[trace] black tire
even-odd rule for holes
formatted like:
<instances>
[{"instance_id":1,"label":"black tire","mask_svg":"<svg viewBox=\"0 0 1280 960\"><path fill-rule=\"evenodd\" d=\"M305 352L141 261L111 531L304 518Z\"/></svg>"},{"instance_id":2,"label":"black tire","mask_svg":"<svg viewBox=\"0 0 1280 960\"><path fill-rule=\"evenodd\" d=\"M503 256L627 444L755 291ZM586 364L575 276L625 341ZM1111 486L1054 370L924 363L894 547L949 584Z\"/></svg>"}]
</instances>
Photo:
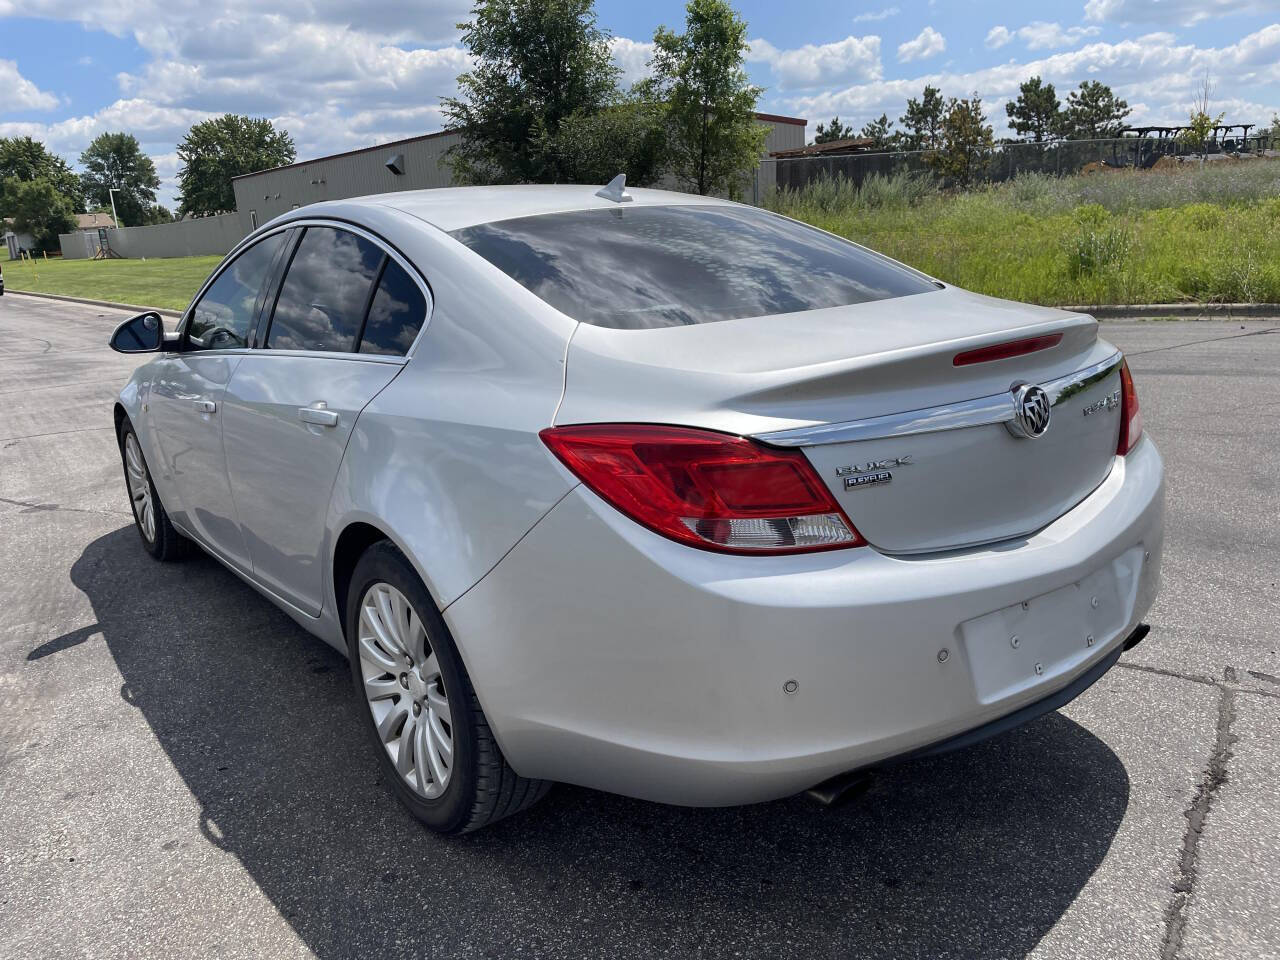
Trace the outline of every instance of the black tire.
<instances>
[{"instance_id":1,"label":"black tire","mask_svg":"<svg viewBox=\"0 0 1280 960\"><path fill-rule=\"evenodd\" d=\"M162 562L178 562L190 556L194 545L191 541L179 533L171 522L155 487L139 445L138 449L146 474L154 516L154 536L148 537L139 514L139 508L131 494L130 501L136 528L145 550L155 559ZM118 440L125 475L126 491L130 490L129 467L126 456L126 446L130 435L137 436L130 422L126 417L120 425Z\"/></svg>"},{"instance_id":2,"label":"black tire","mask_svg":"<svg viewBox=\"0 0 1280 960\"><path fill-rule=\"evenodd\" d=\"M352 680L362 720L386 782L409 811L426 826L439 833L453 834L470 832L530 807L549 792L551 782L520 777L507 763L493 735L449 631L429 593L405 556L390 541L380 541L367 549L355 566L347 598L346 633ZM361 605L368 589L381 582L396 588L407 599L426 630L428 644L437 657L450 711L454 756L449 778L442 795L430 800L409 786L398 772L379 735L365 692L357 646Z\"/></svg>"}]
</instances>

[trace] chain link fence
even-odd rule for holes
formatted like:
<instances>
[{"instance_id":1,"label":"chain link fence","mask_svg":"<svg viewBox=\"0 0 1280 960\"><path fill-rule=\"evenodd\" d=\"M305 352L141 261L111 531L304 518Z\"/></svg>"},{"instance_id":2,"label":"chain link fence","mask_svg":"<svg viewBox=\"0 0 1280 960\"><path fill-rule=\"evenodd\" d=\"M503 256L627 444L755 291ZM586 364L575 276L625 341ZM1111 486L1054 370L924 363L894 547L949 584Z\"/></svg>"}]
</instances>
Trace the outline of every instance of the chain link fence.
<instances>
[{"instance_id":1,"label":"chain link fence","mask_svg":"<svg viewBox=\"0 0 1280 960\"><path fill-rule=\"evenodd\" d=\"M1256 158L1280 156L1279 146L1268 134L1239 139L1212 140L1203 151L1171 137L1128 137L1093 140L1066 140L1042 143L1007 143L970 156L966 180L971 183L992 183L1006 181L1021 174L1036 173L1058 176L1119 169L1154 169L1175 168L1186 162L1246 162ZM767 160L762 163L758 178L760 189L800 189L819 179L845 178L857 186L870 176L889 177L900 174L937 175L933 161L935 151L860 153L838 156L818 156ZM939 177L946 186L954 181Z\"/></svg>"}]
</instances>

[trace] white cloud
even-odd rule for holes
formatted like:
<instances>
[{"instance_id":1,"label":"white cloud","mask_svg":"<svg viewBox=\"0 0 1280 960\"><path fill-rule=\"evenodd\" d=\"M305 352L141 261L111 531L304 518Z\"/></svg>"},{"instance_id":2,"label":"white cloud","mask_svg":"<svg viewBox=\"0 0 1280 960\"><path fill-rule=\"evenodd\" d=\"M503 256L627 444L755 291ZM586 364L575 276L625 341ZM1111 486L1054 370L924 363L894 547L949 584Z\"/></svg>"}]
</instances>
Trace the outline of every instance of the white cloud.
<instances>
[{"instance_id":1,"label":"white cloud","mask_svg":"<svg viewBox=\"0 0 1280 960\"><path fill-rule=\"evenodd\" d=\"M966 96L975 89L982 96L984 108L998 135L1004 133L1004 103L1017 96L1020 83L1035 74L1054 84L1062 98L1083 79L1099 79L1108 84L1133 107L1130 123L1173 124L1184 121L1197 87L1207 70L1216 78L1231 79L1231 92L1218 98L1213 109L1227 111L1227 122L1265 122L1280 109L1280 24L1272 24L1223 47L1213 48L1181 43L1171 34L1158 33L1112 43L1095 42L1073 51L1065 51L1021 62L1014 61L969 72L940 71L907 78L865 83L786 99L778 106L798 116L823 117L838 113L841 117L866 118L886 113L892 118L901 115L908 97L917 97L926 83L939 87L945 96Z\"/></svg>"},{"instance_id":2,"label":"white cloud","mask_svg":"<svg viewBox=\"0 0 1280 960\"><path fill-rule=\"evenodd\" d=\"M880 22L898 15L902 11L896 6L892 6L876 11L866 12L856 15L853 19L853 23L872 22Z\"/></svg>"},{"instance_id":3,"label":"white cloud","mask_svg":"<svg viewBox=\"0 0 1280 960\"><path fill-rule=\"evenodd\" d=\"M1276 12L1275 0L1088 0L1085 6L1085 15L1087 20L1126 23L1151 22L1161 24L1176 23L1186 27L1211 18L1219 18L1234 14L1272 14Z\"/></svg>"},{"instance_id":4,"label":"white cloud","mask_svg":"<svg viewBox=\"0 0 1280 960\"><path fill-rule=\"evenodd\" d=\"M629 86L649 74L648 62L653 55L654 47L653 42L641 42L622 37L613 37L610 42L611 53L614 60L622 71L621 82L623 86Z\"/></svg>"},{"instance_id":5,"label":"white cloud","mask_svg":"<svg viewBox=\"0 0 1280 960\"><path fill-rule=\"evenodd\" d=\"M1100 34L1100 28L1095 26L1076 26L1065 28L1055 22L1035 21L1015 30L1011 30L1002 25L995 26L988 33L985 40L986 47L993 50L1002 48L1015 39L1021 40L1029 50L1049 49L1073 46L1085 39Z\"/></svg>"},{"instance_id":6,"label":"white cloud","mask_svg":"<svg viewBox=\"0 0 1280 960\"><path fill-rule=\"evenodd\" d=\"M41 90L32 82L20 75L16 61L0 59L0 90L4 91L4 108L9 111L32 110L51 110L59 106L59 99L55 95Z\"/></svg>"},{"instance_id":7,"label":"white cloud","mask_svg":"<svg viewBox=\"0 0 1280 960\"><path fill-rule=\"evenodd\" d=\"M898 60L905 63L928 58L946 50L945 38L930 26L925 26L921 32L912 40L899 45L898 50Z\"/></svg>"},{"instance_id":8,"label":"white cloud","mask_svg":"<svg viewBox=\"0 0 1280 960\"><path fill-rule=\"evenodd\" d=\"M212 6L205 0L119 0L109 3L91 3L80 0L0 0L0 17L21 16L74 22L118 36L132 36L144 49L153 54L173 53L183 40L207 31L211 19L245 24L242 39L251 39L253 18L272 8L286 11L292 29L307 23L355 30L396 44L436 46L454 42L458 36L456 24L468 19L471 3L466 0L436 0L408 9L402 0L362 0L357 9L347 0L309 0L305 4L290 5L252 0L223 0Z\"/></svg>"},{"instance_id":9,"label":"white cloud","mask_svg":"<svg viewBox=\"0 0 1280 960\"><path fill-rule=\"evenodd\" d=\"M1019 29L1016 34L1027 46L1029 50L1050 49L1074 46L1084 39L1098 35L1101 28L1094 26L1076 26L1065 28L1055 22L1035 21Z\"/></svg>"},{"instance_id":10,"label":"white cloud","mask_svg":"<svg viewBox=\"0 0 1280 960\"><path fill-rule=\"evenodd\" d=\"M777 78L782 89L809 89L828 84L854 81L863 82L879 79L883 74L880 56L880 38L876 36L856 37L851 36L839 41L821 45L807 44L798 48L779 50L764 39L751 40L748 61L768 64Z\"/></svg>"},{"instance_id":11,"label":"white cloud","mask_svg":"<svg viewBox=\"0 0 1280 960\"><path fill-rule=\"evenodd\" d=\"M985 39L985 45L990 49L998 49L1010 43L1014 38L1015 34L1006 27L1002 25L998 25L991 28Z\"/></svg>"}]
</instances>

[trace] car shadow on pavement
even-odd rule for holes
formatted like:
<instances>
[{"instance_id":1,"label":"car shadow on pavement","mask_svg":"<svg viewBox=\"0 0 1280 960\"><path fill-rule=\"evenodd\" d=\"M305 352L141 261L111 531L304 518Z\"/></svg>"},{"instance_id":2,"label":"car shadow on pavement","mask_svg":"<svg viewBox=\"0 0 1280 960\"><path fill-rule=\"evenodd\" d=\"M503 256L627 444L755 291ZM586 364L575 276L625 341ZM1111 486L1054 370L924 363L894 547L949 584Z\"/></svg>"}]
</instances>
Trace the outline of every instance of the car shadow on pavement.
<instances>
[{"instance_id":1,"label":"car shadow on pavement","mask_svg":"<svg viewBox=\"0 0 1280 960\"><path fill-rule=\"evenodd\" d=\"M200 829L208 842L234 855L309 948L324 958L376 955L525 956L824 956L985 958L1023 956L1046 934L1102 862L1126 810L1130 782L1117 755L1088 731L1057 713L964 752L905 764L884 773L866 795L841 808L825 810L801 798L732 809L678 809L562 785L528 813L464 838L439 838L418 827L383 786L359 722L345 661L208 558L161 566L146 556L129 526L93 541L72 567L72 580L91 599L102 634L124 680L122 696L141 712L202 810ZM32 650L28 659L51 657L97 633L84 627Z\"/></svg>"}]
</instances>

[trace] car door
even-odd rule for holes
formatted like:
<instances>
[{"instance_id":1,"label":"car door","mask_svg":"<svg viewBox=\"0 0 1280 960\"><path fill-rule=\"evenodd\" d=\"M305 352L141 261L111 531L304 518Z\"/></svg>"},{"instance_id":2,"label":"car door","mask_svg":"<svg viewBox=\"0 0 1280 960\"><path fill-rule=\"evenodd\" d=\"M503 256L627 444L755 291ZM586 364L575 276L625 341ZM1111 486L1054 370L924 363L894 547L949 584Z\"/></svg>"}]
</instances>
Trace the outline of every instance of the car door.
<instances>
[{"instance_id":1,"label":"car door","mask_svg":"<svg viewBox=\"0 0 1280 960\"><path fill-rule=\"evenodd\" d=\"M248 571L250 559L240 529L223 456L222 404L226 387L248 350L248 340L262 306L275 261L284 246L285 232L269 235L241 252L208 284L186 316L176 352L158 359L148 398L148 422L161 457L161 487L166 493L166 508L177 523L228 561Z\"/></svg>"},{"instance_id":2,"label":"car door","mask_svg":"<svg viewBox=\"0 0 1280 960\"><path fill-rule=\"evenodd\" d=\"M289 260L260 346L241 359L225 392L223 423L227 468L255 578L282 598L313 617L321 611L325 520L330 493L358 413L400 372L408 349L425 319L428 301L424 285L412 278L406 265L369 235L347 227L313 223L306 226Z\"/></svg>"}]
</instances>

